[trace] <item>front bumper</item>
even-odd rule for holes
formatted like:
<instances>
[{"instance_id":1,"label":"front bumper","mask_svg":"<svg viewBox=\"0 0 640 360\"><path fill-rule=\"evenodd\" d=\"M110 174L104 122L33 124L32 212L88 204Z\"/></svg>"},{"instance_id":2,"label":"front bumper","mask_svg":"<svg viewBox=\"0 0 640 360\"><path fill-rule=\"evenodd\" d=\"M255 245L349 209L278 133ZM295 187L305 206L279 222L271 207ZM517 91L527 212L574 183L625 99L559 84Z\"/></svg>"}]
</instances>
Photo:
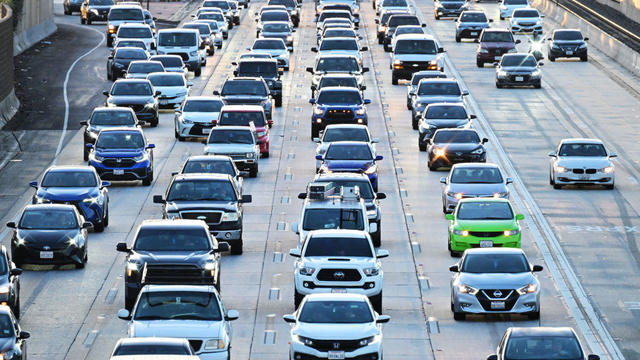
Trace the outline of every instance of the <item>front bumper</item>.
<instances>
[{"instance_id":1,"label":"front bumper","mask_svg":"<svg viewBox=\"0 0 640 360\"><path fill-rule=\"evenodd\" d=\"M614 173L605 173L597 171L593 174L576 174L572 172L555 173L555 183L560 184L567 185L574 184L572 185L587 184L595 184L610 185L614 184Z\"/></svg>"},{"instance_id":2,"label":"front bumper","mask_svg":"<svg viewBox=\"0 0 640 360\"><path fill-rule=\"evenodd\" d=\"M533 77L529 75L519 75L509 75L504 78L496 78L496 83L505 86L536 86L541 84L541 77Z\"/></svg>"},{"instance_id":3,"label":"front bumper","mask_svg":"<svg viewBox=\"0 0 640 360\"><path fill-rule=\"evenodd\" d=\"M491 294L491 290L487 291L480 290L475 296L467 293L461 293L455 291L453 297L453 306L455 311L474 314L525 314L540 311L540 290L533 293L522 295L518 295L515 289L508 291L513 291L510 295L504 298L491 298L484 294ZM493 303L504 303L504 309L492 309L492 304ZM502 305L499 306L493 305L495 307L499 307Z\"/></svg>"},{"instance_id":4,"label":"front bumper","mask_svg":"<svg viewBox=\"0 0 640 360\"><path fill-rule=\"evenodd\" d=\"M439 17L457 17L461 14L464 9L462 8L453 9L441 8L437 8L436 11L435 9L436 13Z\"/></svg>"},{"instance_id":5,"label":"front bumper","mask_svg":"<svg viewBox=\"0 0 640 360\"><path fill-rule=\"evenodd\" d=\"M581 48L559 48L551 47L548 52L551 57L558 58L567 57L565 58L577 57L581 57L587 55L587 47Z\"/></svg>"},{"instance_id":6,"label":"front bumper","mask_svg":"<svg viewBox=\"0 0 640 360\"><path fill-rule=\"evenodd\" d=\"M486 162L486 152L481 154L477 154L465 153L458 155L455 153L445 153L445 156L437 157L433 154L429 154L429 160L432 166L436 164L442 166L451 166L454 164L459 163L482 162Z\"/></svg>"},{"instance_id":7,"label":"front bumper","mask_svg":"<svg viewBox=\"0 0 640 360\"><path fill-rule=\"evenodd\" d=\"M311 120L313 125L321 130L323 130L327 125L336 124L359 124L368 125L368 119L367 115L358 115L353 112L353 117L334 117L328 116L326 111L324 115L313 115Z\"/></svg>"},{"instance_id":8,"label":"front bumper","mask_svg":"<svg viewBox=\"0 0 640 360\"><path fill-rule=\"evenodd\" d=\"M542 25L527 26L517 25L512 25L511 27L511 31L515 34L542 34L543 30L543 29Z\"/></svg>"},{"instance_id":9,"label":"front bumper","mask_svg":"<svg viewBox=\"0 0 640 360\"><path fill-rule=\"evenodd\" d=\"M466 249L483 247L481 245L481 241L488 241L492 243L488 247L498 247L521 248L521 234L510 236L501 235L494 237L478 237L471 235L466 236L451 234L450 232L451 244L451 251L463 252Z\"/></svg>"},{"instance_id":10,"label":"front bumper","mask_svg":"<svg viewBox=\"0 0 640 360\"><path fill-rule=\"evenodd\" d=\"M394 78L401 79L410 80L415 72L426 70L439 70L436 62L435 64L429 64L428 66L418 67L408 67L402 66L400 69L397 64L393 66L392 74Z\"/></svg>"},{"instance_id":11,"label":"front bumper","mask_svg":"<svg viewBox=\"0 0 640 360\"><path fill-rule=\"evenodd\" d=\"M457 29L456 33L459 38L473 38L471 39L479 38L479 36L483 29L480 28L476 29L467 28L463 28L461 29Z\"/></svg>"},{"instance_id":12,"label":"front bumper","mask_svg":"<svg viewBox=\"0 0 640 360\"><path fill-rule=\"evenodd\" d=\"M163 96L161 95L158 99L158 103L160 107L175 107L175 106L183 103L187 95L185 94L186 95L182 95L170 97Z\"/></svg>"},{"instance_id":13,"label":"front bumper","mask_svg":"<svg viewBox=\"0 0 640 360\"><path fill-rule=\"evenodd\" d=\"M318 293L329 293L342 292L360 294L370 297L380 294L383 286L383 275L362 278L359 282L335 282L319 281L312 276L304 276L296 273L294 276L295 289L301 294L306 295ZM347 283L350 285L345 285Z\"/></svg>"},{"instance_id":14,"label":"front bumper","mask_svg":"<svg viewBox=\"0 0 640 360\"><path fill-rule=\"evenodd\" d=\"M93 12L89 11L86 17L92 21L107 21L108 16L108 12L101 14L99 13L97 14Z\"/></svg>"},{"instance_id":15,"label":"front bumper","mask_svg":"<svg viewBox=\"0 0 640 360\"><path fill-rule=\"evenodd\" d=\"M192 138L196 137L199 138L204 137L208 137L209 134L214 125L213 123L186 123L182 121L177 121L177 130L179 135L183 137L187 137Z\"/></svg>"},{"instance_id":16,"label":"front bumper","mask_svg":"<svg viewBox=\"0 0 640 360\"><path fill-rule=\"evenodd\" d=\"M299 342L297 338L292 338L290 344L290 358L293 360L306 360L327 359L329 355L328 351L323 351L307 346L300 342ZM352 351L344 351L344 359L371 360L378 360L382 359L382 345L381 340L377 340L364 347L357 348Z\"/></svg>"},{"instance_id":17,"label":"front bumper","mask_svg":"<svg viewBox=\"0 0 640 360\"><path fill-rule=\"evenodd\" d=\"M144 161L137 163L132 167L114 168L105 166L102 162L98 162L94 160L90 160L89 165L95 168L102 180L117 180L126 181L141 180L147 177L152 170L150 161Z\"/></svg>"},{"instance_id":18,"label":"front bumper","mask_svg":"<svg viewBox=\"0 0 640 360\"><path fill-rule=\"evenodd\" d=\"M493 50L492 49L489 53L479 52L476 53L476 59L483 62L488 63L492 63L500 61L502 55L508 53L509 49L506 49L497 51Z\"/></svg>"},{"instance_id":19,"label":"front bumper","mask_svg":"<svg viewBox=\"0 0 640 360\"><path fill-rule=\"evenodd\" d=\"M12 257L25 263L32 264L53 265L70 264L79 264L83 263L84 256L86 247L78 247L75 245L68 245L64 248L60 249L47 250L43 250L42 246L32 247L28 245L18 245L12 244ZM53 258L41 258L41 251L53 252Z\"/></svg>"}]
</instances>

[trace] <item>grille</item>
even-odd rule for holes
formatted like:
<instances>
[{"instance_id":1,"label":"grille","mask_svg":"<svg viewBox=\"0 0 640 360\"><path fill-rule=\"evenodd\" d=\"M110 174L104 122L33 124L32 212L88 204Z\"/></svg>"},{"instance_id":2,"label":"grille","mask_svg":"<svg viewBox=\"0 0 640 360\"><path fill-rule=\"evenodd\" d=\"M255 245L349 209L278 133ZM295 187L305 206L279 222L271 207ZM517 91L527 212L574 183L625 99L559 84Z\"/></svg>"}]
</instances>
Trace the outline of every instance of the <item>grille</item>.
<instances>
[{"instance_id":1,"label":"grille","mask_svg":"<svg viewBox=\"0 0 640 360\"><path fill-rule=\"evenodd\" d=\"M294 355L293 359L296 360L326 360L326 358L322 358L311 355L296 352ZM352 360L378 360L378 354L376 353L369 353L367 354L359 355L355 357L350 357L347 359Z\"/></svg>"},{"instance_id":2,"label":"grille","mask_svg":"<svg viewBox=\"0 0 640 360\"><path fill-rule=\"evenodd\" d=\"M442 4L445 9L458 9L460 8L462 4L460 3L455 3L451 4L447 3L444 3Z\"/></svg>"},{"instance_id":3,"label":"grille","mask_svg":"<svg viewBox=\"0 0 640 360\"><path fill-rule=\"evenodd\" d=\"M202 269L195 265L171 264L150 264L146 263L143 270L142 278L144 284L211 284L214 282L212 278L206 277Z\"/></svg>"},{"instance_id":4,"label":"grille","mask_svg":"<svg viewBox=\"0 0 640 360\"><path fill-rule=\"evenodd\" d=\"M485 311L508 311L512 309L519 297L518 293L512 289L485 289L478 292L476 296ZM505 305L504 309L491 309L491 301L504 301ZM502 295L498 296L494 295L495 291L499 291Z\"/></svg>"},{"instance_id":5,"label":"grille","mask_svg":"<svg viewBox=\"0 0 640 360\"><path fill-rule=\"evenodd\" d=\"M203 342L202 340L195 340L189 339L188 341L194 353L198 351L201 347Z\"/></svg>"},{"instance_id":6,"label":"grille","mask_svg":"<svg viewBox=\"0 0 640 360\"><path fill-rule=\"evenodd\" d=\"M315 340L314 338L312 348L321 351L339 350L347 352L353 351L361 347L359 344L360 339L356 340Z\"/></svg>"},{"instance_id":7,"label":"grille","mask_svg":"<svg viewBox=\"0 0 640 360\"><path fill-rule=\"evenodd\" d=\"M103 161L103 165L114 168L127 168L132 167L136 163L134 159L128 158L107 158Z\"/></svg>"},{"instance_id":8,"label":"grille","mask_svg":"<svg viewBox=\"0 0 640 360\"><path fill-rule=\"evenodd\" d=\"M573 173L578 174L582 174L584 173L584 169L573 169Z\"/></svg>"},{"instance_id":9,"label":"grille","mask_svg":"<svg viewBox=\"0 0 640 360\"><path fill-rule=\"evenodd\" d=\"M490 237L497 237L503 235L503 232L499 231L489 232L472 232L474 231L470 232L470 235L477 237L481 237L485 238Z\"/></svg>"},{"instance_id":10,"label":"grille","mask_svg":"<svg viewBox=\"0 0 640 360\"><path fill-rule=\"evenodd\" d=\"M185 212L180 213L182 219L186 219L201 220L205 221L208 224L219 224L223 213L218 211L214 212Z\"/></svg>"},{"instance_id":11,"label":"grille","mask_svg":"<svg viewBox=\"0 0 640 360\"><path fill-rule=\"evenodd\" d=\"M506 53L507 50L498 48L493 48L495 49L490 49L490 53L496 55L501 55L505 53Z\"/></svg>"},{"instance_id":12,"label":"grille","mask_svg":"<svg viewBox=\"0 0 640 360\"><path fill-rule=\"evenodd\" d=\"M435 69L435 67L431 65L430 66L430 62L420 61L403 61L403 65L404 69L409 70L413 70L417 71L420 70L424 70Z\"/></svg>"},{"instance_id":13,"label":"grille","mask_svg":"<svg viewBox=\"0 0 640 360\"><path fill-rule=\"evenodd\" d=\"M176 55L180 56L183 60L184 61L188 61L189 59L189 55L186 53L169 53L169 55Z\"/></svg>"},{"instance_id":14,"label":"grille","mask_svg":"<svg viewBox=\"0 0 640 360\"><path fill-rule=\"evenodd\" d=\"M530 27L531 26L535 25L535 22L523 22L519 24L521 25L520 26Z\"/></svg>"},{"instance_id":15,"label":"grille","mask_svg":"<svg viewBox=\"0 0 640 360\"><path fill-rule=\"evenodd\" d=\"M353 112L350 110L328 110L326 113L325 117L329 120L346 120L353 119Z\"/></svg>"},{"instance_id":16,"label":"grille","mask_svg":"<svg viewBox=\"0 0 640 360\"><path fill-rule=\"evenodd\" d=\"M246 157L245 153L239 154L232 154L218 153L214 153L217 155L223 155L231 157L234 160L242 160L246 159Z\"/></svg>"},{"instance_id":17,"label":"grille","mask_svg":"<svg viewBox=\"0 0 640 360\"><path fill-rule=\"evenodd\" d=\"M204 126L196 123L191 128L189 132L190 135L207 135L209 134L204 134L203 129L210 129L214 126L212 125L208 126Z\"/></svg>"},{"instance_id":18,"label":"grille","mask_svg":"<svg viewBox=\"0 0 640 360\"><path fill-rule=\"evenodd\" d=\"M225 104L232 105L232 104L249 105L260 105L260 104L262 100L260 99L256 100L254 99L225 99Z\"/></svg>"},{"instance_id":19,"label":"grille","mask_svg":"<svg viewBox=\"0 0 640 360\"><path fill-rule=\"evenodd\" d=\"M530 76L528 75L520 74L516 74L511 76L510 75L511 81L516 81L516 77L522 77L525 82L529 80Z\"/></svg>"},{"instance_id":20,"label":"grille","mask_svg":"<svg viewBox=\"0 0 640 360\"><path fill-rule=\"evenodd\" d=\"M318 272L317 279L321 281L360 281L361 277L360 273L355 269L323 269Z\"/></svg>"},{"instance_id":21,"label":"grille","mask_svg":"<svg viewBox=\"0 0 640 360\"><path fill-rule=\"evenodd\" d=\"M587 174L594 174L596 173L596 169L586 169L585 172Z\"/></svg>"}]
</instances>

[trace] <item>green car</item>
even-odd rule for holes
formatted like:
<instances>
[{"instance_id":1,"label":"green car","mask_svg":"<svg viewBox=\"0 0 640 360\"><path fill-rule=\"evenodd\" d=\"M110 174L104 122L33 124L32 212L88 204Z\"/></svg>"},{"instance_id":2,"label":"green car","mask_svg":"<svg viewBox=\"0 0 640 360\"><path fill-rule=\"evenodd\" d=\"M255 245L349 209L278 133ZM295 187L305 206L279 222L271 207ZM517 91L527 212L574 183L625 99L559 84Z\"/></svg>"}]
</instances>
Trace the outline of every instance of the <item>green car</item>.
<instances>
[{"instance_id":1,"label":"green car","mask_svg":"<svg viewBox=\"0 0 640 360\"><path fill-rule=\"evenodd\" d=\"M521 248L521 229L518 221L525 219L523 214L515 214L509 200L501 198L466 198L460 200L453 214L447 214L446 218L449 222L449 229L448 248L452 256L458 255L467 249L481 247L506 247Z\"/></svg>"}]
</instances>

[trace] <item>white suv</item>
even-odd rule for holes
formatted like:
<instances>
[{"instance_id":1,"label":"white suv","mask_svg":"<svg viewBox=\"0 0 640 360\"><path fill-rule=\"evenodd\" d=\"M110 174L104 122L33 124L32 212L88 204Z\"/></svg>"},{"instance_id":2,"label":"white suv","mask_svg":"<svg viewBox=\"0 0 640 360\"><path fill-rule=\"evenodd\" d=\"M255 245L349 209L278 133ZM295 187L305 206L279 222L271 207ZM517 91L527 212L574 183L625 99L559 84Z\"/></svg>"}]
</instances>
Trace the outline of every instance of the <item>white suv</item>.
<instances>
[{"instance_id":1,"label":"white suv","mask_svg":"<svg viewBox=\"0 0 640 360\"><path fill-rule=\"evenodd\" d=\"M370 300L375 311L381 313L382 309L383 272L380 258L388 257L388 251L380 249L376 251L373 246L369 234L363 231L347 230L316 230L309 233L301 250L297 248L289 250L291 255L297 258L294 267L294 303L297 309L305 295L316 293L356 293L366 295Z\"/></svg>"}]
</instances>

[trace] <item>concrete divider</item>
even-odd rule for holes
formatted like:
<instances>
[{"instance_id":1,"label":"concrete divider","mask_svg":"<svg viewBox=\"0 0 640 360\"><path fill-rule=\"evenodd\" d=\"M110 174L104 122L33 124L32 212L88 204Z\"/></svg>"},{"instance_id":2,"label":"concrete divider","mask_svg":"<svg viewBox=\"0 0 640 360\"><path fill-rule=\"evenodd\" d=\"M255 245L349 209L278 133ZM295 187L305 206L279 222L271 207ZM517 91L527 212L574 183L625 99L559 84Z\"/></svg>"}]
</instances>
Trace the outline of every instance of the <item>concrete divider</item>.
<instances>
[{"instance_id":1,"label":"concrete divider","mask_svg":"<svg viewBox=\"0 0 640 360\"><path fill-rule=\"evenodd\" d=\"M14 91L14 66L12 53L13 47L13 15L10 7L5 4L0 4L0 87L0 129L15 115L19 107L19 102Z\"/></svg>"},{"instance_id":2,"label":"concrete divider","mask_svg":"<svg viewBox=\"0 0 640 360\"><path fill-rule=\"evenodd\" d=\"M23 0L24 2L19 21L14 33L14 56L21 53L36 43L54 33L57 29L54 20L54 9L53 0Z\"/></svg>"},{"instance_id":3,"label":"concrete divider","mask_svg":"<svg viewBox=\"0 0 640 360\"><path fill-rule=\"evenodd\" d=\"M563 28L576 28L581 30L584 36L589 38L589 46L594 47L604 54L613 59L626 69L636 75L640 75L640 54L619 41L594 25L582 19L572 12L567 10L550 0L533 0L531 4L542 13L545 14L547 19L550 19Z\"/></svg>"}]
</instances>

